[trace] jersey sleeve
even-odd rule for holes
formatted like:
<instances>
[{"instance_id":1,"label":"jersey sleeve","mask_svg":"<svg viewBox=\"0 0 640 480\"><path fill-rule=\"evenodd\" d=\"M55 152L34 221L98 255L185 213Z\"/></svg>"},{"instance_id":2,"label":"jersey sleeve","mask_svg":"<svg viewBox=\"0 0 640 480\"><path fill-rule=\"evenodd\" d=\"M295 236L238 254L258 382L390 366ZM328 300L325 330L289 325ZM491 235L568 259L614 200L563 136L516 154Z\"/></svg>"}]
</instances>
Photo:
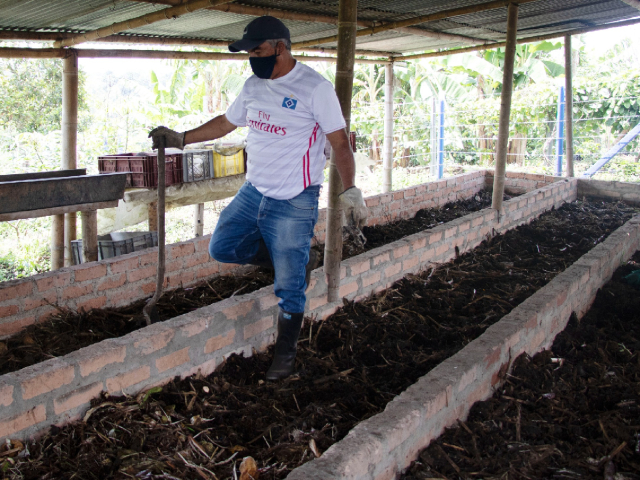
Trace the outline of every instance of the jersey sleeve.
<instances>
[{"instance_id":1,"label":"jersey sleeve","mask_svg":"<svg viewBox=\"0 0 640 480\"><path fill-rule=\"evenodd\" d=\"M324 133L331 133L346 127L346 123L344 119L338 99L332 84L328 81L324 81L314 89L312 98L313 114L316 121L320 126Z\"/></svg>"},{"instance_id":2,"label":"jersey sleeve","mask_svg":"<svg viewBox=\"0 0 640 480\"><path fill-rule=\"evenodd\" d=\"M247 118L247 108L246 101L247 103L246 88L246 83L240 93L233 103L229 107L225 113L225 115L228 121L237 127L243 127L247 125L246 116Z\"/></svg>"}]
</instances>

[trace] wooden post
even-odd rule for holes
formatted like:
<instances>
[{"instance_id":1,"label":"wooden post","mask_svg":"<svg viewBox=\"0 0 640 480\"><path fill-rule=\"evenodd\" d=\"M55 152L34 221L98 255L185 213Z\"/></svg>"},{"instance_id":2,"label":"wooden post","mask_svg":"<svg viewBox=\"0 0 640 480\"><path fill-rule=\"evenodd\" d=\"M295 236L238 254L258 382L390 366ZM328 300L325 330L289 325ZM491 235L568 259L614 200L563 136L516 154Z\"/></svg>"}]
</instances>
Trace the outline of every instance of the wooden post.
<instances>
[{"instance_id":1,"label":"wooden post","mask_svg":"<svg viewBox=\"0 0 640 480\"><path fill-rule=\"evenodd\" d=\"M97 217L97 210L81 211L82 229L83 263L98 261L98 250Z\"/></svg>"},{"instance_id":2,"label":"wooden post","mask_svg":"<svg viewBox=\"0 0 640 480\"><path fill-rule=\"evenodd\" d=\"M51 270L56 270L64 267L64 215L63 214L53 216L51 250Z\"/></svg>"},{"instance_id":3,"label":"wooden post","mask_svg":"<svg viewBox=\"0 0 640 480\"><path fill-rule=\"evenodd\" d=\"M339 5L338 28L338 57L336 71L336 91L346 123L346 131L350 132L351 96L352 98L354 56L356 40L357 14L357 0L340 0ZM329 188L327 212L327 231L325 243L324 267L328 288L328 301L338 301L340 281L340 267L342 248L342 214L339 204L338 197L343 189L342 183L335 164L335 155L332 149L330 160Z\"/></svg>"},{"instance_id":4,"label":"wooden post","mask_svg":"<svg viewBox=\"0 0 640 480\"><path fill-rule=\"evenodd\" d=\"M382 188L383 192L387 192L391 191L392 187L393 148L393 128L394 124L393 111L393 86L394 80L393 63L385 65L385 91L384 130L384 141L383 164L384 175L383 176L383 184Z\"/></svg>"},{"instance_id":5,"label":"wooden post","mask_svg":"<svg viewBox=\"0 0 640 480\"><path fill-rule=\"evenodd\" d=\"M571 35L566 35L564 44L565 50L565 106L566 138L566 177L574 177L573 150L573 103L572 80L572 56Z\"/></svg>"},{"instance_id":6,"label":"wooden post","mask_svg":"<svg viewBox=\"0 0 640 480\"><path fill-rule=\"evenodd\" d=\"M507 31L501 100L498 137L492 201L492 208L496 209L499 213L502 207L504 188L506 164L507 148L509 136L509 124L512 94L513 84L513 75L515 56L518 13L518 5L512 2L508 6Z\"/></svg>"},{"instance_id":7,"label":"wooden post","mask_svg":"<svg viewBox=\"0 0 640 480\"><path fill-rule=\"evenodd\" d=\"M62 169L77 169L77 164L76 150L77 142L78 102L78 58L75 51L69 50L63 61L62 110ZM77 238L76 226L77 224L77 218L76 213L70 213L65 215L64 242L64 265L67 266L73 265L73 257L71 247L71 241Z\"/></svg>"},{"instance_id":8,"label":"wooden post","mask_svg":"<svg viewBox=\"0 0 640 480\"><path fill-rule=\"evenodd\" d=\"M152 202L147 205L148 213L148 225L149 231L158 231L158 221L157 202Z\"/></svg>"},{"instance_id":9,"label":"wooden post","mask_svg":"<svg viewBox=\"0 0 640 480\"><path fill-rule=\"evenodd\" d=\"M204 203L194 205L194 236L196 237L203 236L204 232L204 207L205 207Z\"/></svg>"}]
</instances>

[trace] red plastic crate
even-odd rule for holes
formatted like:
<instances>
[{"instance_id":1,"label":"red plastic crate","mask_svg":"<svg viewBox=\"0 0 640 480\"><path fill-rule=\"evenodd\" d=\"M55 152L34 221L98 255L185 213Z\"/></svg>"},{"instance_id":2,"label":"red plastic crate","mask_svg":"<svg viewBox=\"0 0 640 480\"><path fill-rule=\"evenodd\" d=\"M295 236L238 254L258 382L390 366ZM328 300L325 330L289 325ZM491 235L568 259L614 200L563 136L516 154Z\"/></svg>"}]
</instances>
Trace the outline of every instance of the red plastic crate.
<instances>
[{"instance_id":1,"label":"red plastic crate","mask_svg":"<svg viewBox=\"0 0 640 480\"><path fill-rule=\"evenodd\" d=\"M136 154L130 153L115 155L110 155L98 157L100 173L125 172L131 172L127 177L126 187L135 187L152 188L157 187L157 153L153 152L152 153ZM166 186L177 184L183 182L182 168L182 154L166 154L165 180Z\"/></svg>"}]
</instances>

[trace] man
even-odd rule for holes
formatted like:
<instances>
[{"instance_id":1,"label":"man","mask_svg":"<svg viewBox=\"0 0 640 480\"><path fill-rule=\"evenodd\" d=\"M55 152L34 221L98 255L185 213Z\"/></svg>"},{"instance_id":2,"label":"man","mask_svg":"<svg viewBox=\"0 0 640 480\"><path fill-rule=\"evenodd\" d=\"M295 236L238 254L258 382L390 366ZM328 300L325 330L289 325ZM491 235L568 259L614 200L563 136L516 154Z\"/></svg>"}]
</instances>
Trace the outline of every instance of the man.
<instances>
[{"instance_id":1,"label":"man","mask_svg":"<svg viewBox=\"0 0 640 480\"><path fill-rule=\"evenodd\" d=\"M325 136L335 152L336 165L345 190L339 197L349 226L360 228L366 220L367 212L360 190L354 186L355 165L338 99L331 83L310 68L297 62L290 53L290 32L281 21L273 17L264 16L251 21L244 30L243 38L229 46L230 52L248 51L250 64L254 74L246 82L239 96L225 113L195 129L180 133L159 126L150 133L156 149L158 137L165 136L167 147L182 148L187 144L220 138L239 127L249 126L246 149L248 158L246 182L229 205L222 212L210 242L209 253L216 260L227 263L250 264L275 268L274 292L280 299L274 360L266 376L269 381L287 377L293 373L298 339L303 319L310 273L317 265L316 253L309 249L318 214L318 197L323 180Z\"/></svg>"}]
</instances>

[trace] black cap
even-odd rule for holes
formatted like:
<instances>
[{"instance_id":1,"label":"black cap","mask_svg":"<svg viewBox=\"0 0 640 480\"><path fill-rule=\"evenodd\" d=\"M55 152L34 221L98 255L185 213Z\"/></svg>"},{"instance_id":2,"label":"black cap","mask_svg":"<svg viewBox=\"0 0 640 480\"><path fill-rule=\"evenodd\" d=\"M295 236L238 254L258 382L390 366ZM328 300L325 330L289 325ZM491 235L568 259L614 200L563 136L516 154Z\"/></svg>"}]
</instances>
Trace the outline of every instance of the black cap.
<instances>
[{"instance_id":1,"label":"black cap","mask_svg":"<svg viewBox=\"0 0 640 480\"><path fill-rule=\"evenodd\" d=\"M248 51L260 45L265 41L271 39L285 39L290 40L290 33L287 27L277 18L270 16L262 16L253 20L245 27L242 39L230 44L228 48L231 52Z\"/></svg>"}]
</instances>

